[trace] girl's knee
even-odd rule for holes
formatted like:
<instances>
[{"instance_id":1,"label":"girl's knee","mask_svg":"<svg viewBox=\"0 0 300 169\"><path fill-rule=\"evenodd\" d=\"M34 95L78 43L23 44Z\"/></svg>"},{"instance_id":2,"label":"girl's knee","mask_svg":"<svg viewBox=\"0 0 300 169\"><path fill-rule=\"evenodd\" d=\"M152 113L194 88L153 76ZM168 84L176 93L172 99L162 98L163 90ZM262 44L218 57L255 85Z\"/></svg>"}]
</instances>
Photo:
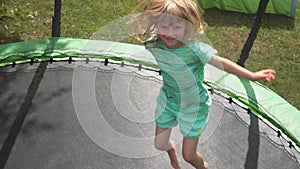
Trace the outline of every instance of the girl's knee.
<instances>
[{"instance_id":1,"label":"girl's knee","mask_svg":"<svg viewBox=\"0 0 300 169\"><path fill-rule=\"evenodd\" d=\"M154 145L157 150L166 151L167 151L167 147L166 149L167 146L162 143L155 141L155 144Z\"/></svg>"},{"instance_id":2,"label":"girl's knee","mask_svg":"<svg viewBox=\"0 0 300 169\"><path fill-rule=\"evenodd\" d=\"M190 163L195 159L196 153L195 152L191 152L183 151L182 154L183 158L186 162Z\"/></svg>"},{"instance_id":3,"label":"girl's knee","mask_svg":"<svg viewBox=\"0 0 300 169\"><path fill-rule=\"evenodd\" d=\"M166 151L170 150L170 149L175 147L175 143L171 140L172 141L168 141L157 139L155 139L155 141L154 145L157 150Z\"/></svg>"},{"instance_id":4,"label":"girl's knee","mask_svg":"<svg viewBox=\"0 0 300 169\"><path fill-rule=\"evenodd\" d=\"M183 158L186 162L191 163L195 160L195 159L200 160L203 162L203 158L202 157L199 153L195 152L191 152L183 150L182 153Z\"/></svg>"},{"instance_id":5,"label":"girl's knee","mask_svg":"<svg viewBox=\"0 0 300 169\"><path fill-rule=\"evenodd\" d=\"M171 129L169 129L161 128L157 126L156 129L156 133L154 141L154 147L159 150L164 151L166 151L171 148L169 140L170 135L171 131Z\"/></svg>"}]
</instances>

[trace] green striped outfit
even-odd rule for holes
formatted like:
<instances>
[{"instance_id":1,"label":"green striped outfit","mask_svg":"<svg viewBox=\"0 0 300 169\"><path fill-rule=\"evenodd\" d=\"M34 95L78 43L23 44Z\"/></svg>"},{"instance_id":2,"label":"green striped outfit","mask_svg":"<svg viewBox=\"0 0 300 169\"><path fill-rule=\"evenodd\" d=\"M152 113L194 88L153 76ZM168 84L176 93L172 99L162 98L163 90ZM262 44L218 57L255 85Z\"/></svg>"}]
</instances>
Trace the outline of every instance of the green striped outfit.
<instances>
[{"instance_id":1,"label":"green striped outfit","mask_svg":"<svg viewBox=\"0 0 300 169\"><path fill-rule=\"evenodd\" d=\"M159 41L157 42L147 44L146 47L152 54L155 58L160 69L163 79L163 85L157 98L157 104L155 116L156 125L161 128L172 128L179 123L180 131L186 138L198 139L207 123L210 104L211 106L211 100L206 90L202 85L204 78L204 65L211 60L211 58L218 52L210 46L204 43L192 41L176 49L168 49L164 42Z\"/></svg>"}]
</instances>

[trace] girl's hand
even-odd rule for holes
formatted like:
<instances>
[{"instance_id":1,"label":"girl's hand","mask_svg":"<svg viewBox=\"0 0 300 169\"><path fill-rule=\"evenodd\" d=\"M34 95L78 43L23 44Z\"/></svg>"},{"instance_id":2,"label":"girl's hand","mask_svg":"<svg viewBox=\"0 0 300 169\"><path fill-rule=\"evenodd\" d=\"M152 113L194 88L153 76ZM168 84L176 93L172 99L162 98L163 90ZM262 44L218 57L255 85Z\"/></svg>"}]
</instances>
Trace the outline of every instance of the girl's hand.
<instances>
[{"instance_id":1,"label":"girl's hand","mask_svg":"<svg viewBox=\"0 0 300 169\"><path fill-rule=\"evenodd\" d=\"M259 72L254 72L253 77L254 78L250 80L256 81L260 80L264 80L268 82L273 81L271 80L275 80L275 77L276 71L272 69L264 69L266 70L257 71Z\"/></svg>"}]
</instances>

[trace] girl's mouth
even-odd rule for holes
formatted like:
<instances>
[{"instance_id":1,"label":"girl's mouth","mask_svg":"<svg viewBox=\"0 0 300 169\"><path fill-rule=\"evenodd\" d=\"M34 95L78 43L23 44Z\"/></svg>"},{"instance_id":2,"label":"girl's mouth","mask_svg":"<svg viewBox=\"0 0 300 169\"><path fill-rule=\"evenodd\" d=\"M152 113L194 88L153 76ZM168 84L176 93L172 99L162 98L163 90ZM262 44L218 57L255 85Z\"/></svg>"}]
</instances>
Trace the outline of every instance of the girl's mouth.
<instances>
[{"instance_id":1,"label":"girl's mouth","mask_svg":"<svg viewBox=\"0 0 300 169\"><path fill-rule=\"evenodd\" d=\"M176 39L172 37L164 36L166 37L164 37L166 41L171 42L175 41Z\"/></svg>"}]
</instances>

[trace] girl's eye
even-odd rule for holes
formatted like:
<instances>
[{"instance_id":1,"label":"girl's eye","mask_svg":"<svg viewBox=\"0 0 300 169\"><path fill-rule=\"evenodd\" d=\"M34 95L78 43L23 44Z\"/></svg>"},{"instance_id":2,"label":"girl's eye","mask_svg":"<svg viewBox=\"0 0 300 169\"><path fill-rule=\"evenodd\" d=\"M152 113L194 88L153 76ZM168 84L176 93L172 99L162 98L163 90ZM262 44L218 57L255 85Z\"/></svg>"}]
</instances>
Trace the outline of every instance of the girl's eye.
<instances>
[{"instance_id":1,"label":"girl's eye","mask_svg":"<svg viewBox=\"0 0 300 169\"><path fill-rule=\"evenodd\" d=\"M167 29L169 27L165 26L161 26L162 29Z\"/></svg>"}]
</instances>

